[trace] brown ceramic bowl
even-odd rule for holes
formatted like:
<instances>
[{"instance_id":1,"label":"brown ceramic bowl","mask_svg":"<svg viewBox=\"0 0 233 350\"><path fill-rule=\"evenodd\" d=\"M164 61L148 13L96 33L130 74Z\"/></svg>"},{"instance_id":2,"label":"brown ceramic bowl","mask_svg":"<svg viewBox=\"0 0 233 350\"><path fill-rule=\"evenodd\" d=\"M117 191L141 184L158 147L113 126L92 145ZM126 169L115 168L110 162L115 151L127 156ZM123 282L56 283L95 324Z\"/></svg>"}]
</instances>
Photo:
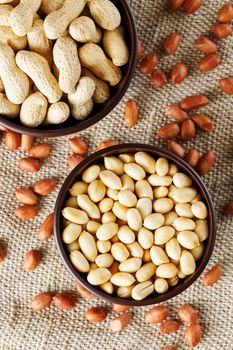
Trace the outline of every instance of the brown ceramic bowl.
<instances>
[{"instance_id":1,"label":"brown ceramic bowl","mask_svg":"<svg viewBox=\"0 0 233 350\"><path fill-rule=\"evenodd\" d=\"M129 6L127 0L111 0L120 11L122 18L122 24L125 29L125 38L129 49L130 55L128 63L122 67L122 79L118 85L111 88L111 95L108 101L103 104L95 104L93 111L86 119L79 121L71 117L63 124L46 126L40 126L34 129L23 126L18 119L12 120L6 118L0 115L0 124L9 129L22 134L26 134L41 137L55 137L75 133L85 129L96 123L108 115L121 100L128 88L133 76L137 60L137 33L136 26L133 15Z\"/></svg>"},{"instance_id":2,"label":"brown ceramic bowl","mask_svg":"<svg viewBox=\"0 0 233 350\"><path fill-rule=\"evenodd\" d=\"M126 305L135 306L149 305L163 302L178 295L194 283L204 270L211 256L214 247L216 236L216 221L214 207L209 193L205 185L202 180L196 172L180 158L171 153L166 150L161 149L157 147L143 144L123 144L104 149L93 154L77 166L68 176L61 189L56 202L54 225L55 239L59 253L65 265L75 279L87 289L96 295L112 303L122 304ZM203 255L197 263L197 267L194 273L183 280L180 280L179 284L174 287L169 289L165 294L158 294L154 293L143 300L139 301L132 299L126 299L120 298L116 295L110 295L91 285L87 281L85 274L81 274L74 268L69 259L68 253L65 246L62 241L61 237L62 231L62 217L61 212L65 205L65 202L69 195L69 189L80 177L84 170L92 164L103 163L103 157L113 155L117 155L123 153L135 153L139 151L145 151L155 157L164 157L178 166L180 170L191 177L195 186L201 195L208 209L209 236L205 243L205 250Z\"/></svg>"}]
</instances>

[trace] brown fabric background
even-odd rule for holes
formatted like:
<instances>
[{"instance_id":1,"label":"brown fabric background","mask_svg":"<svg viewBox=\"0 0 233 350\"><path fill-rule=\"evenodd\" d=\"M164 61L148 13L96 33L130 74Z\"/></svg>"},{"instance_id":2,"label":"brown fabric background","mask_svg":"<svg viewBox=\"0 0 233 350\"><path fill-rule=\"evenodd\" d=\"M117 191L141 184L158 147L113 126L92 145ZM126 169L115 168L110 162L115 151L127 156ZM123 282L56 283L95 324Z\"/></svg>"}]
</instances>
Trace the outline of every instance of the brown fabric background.
<instances>
[{"instance_id":1,"label":"brown fabric background","mask_svg":"<svg viewBox=\"0 0 233 350\"><path fill-rule=\"evenodd\" d=\"M159 141L155 137L156 130L167 120L162 112L167 104L177 102L185 96L198 93L206 93L212 102L202 110L212 116L216 127L212 134L199 134L191 143L184 146L188 149L192 145L203 151L210 148L216 152L218 160L214 170L204 178L212 195L218 218L218 233L216 246L208 268L220 260L224 268L224 276L218 284L211 288L204 288L201 283L201 278L189 289L168 303L175 313L179 305L189 302L199 309L205 336L197 349L208 350L233 349L233 331L232 320L233 310L232 293L233 247L232 243L233 233L232 218L224 215L222 211L226 201L233 197L232 164L233 157L232 138L233 123L232 98L220 92L217 82L220 77L233 75L232 59L233 53L233 37L218 42L219 51L224 62L214 71L204 75L197 72L196 68L197 62L201 56L193 49L193 40L201 34L208 34L210 26L215 20L216 11L225 2L221 0L204 0L201 9L195 14L186 17L181 11L170 15L165 9L166 0L130 0L137 20L139 34L144 43L145 51L155 50L160 58L159 67L168 72L177 61L182 61L189 66L190 74L184 83L175 87L169 85L160 91L155 91L149 84L146 78L136 73L130 88L123 100L111 114L95 126L80 134L89 141L91 153L100 141L107 138L115 138L122 142L142 142L158 145ZM183 326L176 335L162 336L158 334L157 329L146 324L144 320L144 314L147 308L137 308L133 309L134 317L132 324L119 334L113 334L109 329L110 320L115 316L111 312L104 323L97 325L90 324L83 319L84 312L90 305L106 305L105 301L97 300L91 302L80 299L73 311L69 312L60 311L54 305L40 313L33 313L29 307L30 299L39 292L47 290L66 291L74 291L74 282L59 258L53 239L43 244L37 236L38 228L44 217L52 211L56 196L63 181L69 172L66 162L68 152L67 137L47 140L52 148L52 156L44 164L40 172L32 175L24 173L16 167L21 154L20 150L14 154L6 150L2 142L0 148L0 240L7 246L8 252L7 259L0 267L0 350L7 350L114 350L158 350L163 346L177 343L179 349L187 349L183 341ZM41 201L41 210L37 219L23 223L14 217L13 212L16 205L14 190L17 186L28 186L36 180L53 175L59 181L55 192ZM122 119L124 103L128 98L136 98L140 107L140 121L134 129L128 131ZM25 253L32 248L40 248L43 252L42 264L33 273L27 273L21 270L22 259ZM161 43L169 32L174 30L179 31L182 35L182 45L173 57L166 57L161 50Z\"/></svg>"}]
</instances>

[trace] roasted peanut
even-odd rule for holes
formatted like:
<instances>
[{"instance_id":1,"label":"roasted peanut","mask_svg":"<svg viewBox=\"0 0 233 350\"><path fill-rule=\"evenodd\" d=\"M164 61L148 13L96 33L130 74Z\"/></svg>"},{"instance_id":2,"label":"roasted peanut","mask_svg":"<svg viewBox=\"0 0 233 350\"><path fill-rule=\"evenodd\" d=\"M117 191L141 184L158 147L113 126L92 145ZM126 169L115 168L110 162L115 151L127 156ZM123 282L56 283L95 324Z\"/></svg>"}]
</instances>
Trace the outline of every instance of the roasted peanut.
<instances>
[{"instance_id":1,"label":"roasted peanut","mask_svg":"<svg viewBox=\"0 0 233 350\"><path fill-rule=\"evenodd\" d=\"M110 326L112 331L117 332L119 332L125 328L130 322L133 316L132 314L128 313L127 313L118 317L111 321L111 322Z\"/></svg>"},{"instance_id":2,"label":"roasted peanut","mask_svg":"<svg viewBox=\"0 0 233 350\"><path fill-rule=\"evenodd\" d=\"M212 151L207 151L199 160L196 167L197 172L202 176L209 172L214 165L216 160L216 157L214 152Z\"/></svg>"},{"instance_id":3,"label":"roasted peanut","mask_svg":"<svg viewBox=\"0 0 233 350\"><path fill-rule=\"evenodd\" d=\"M209 102L208 98L206 96L202 95L193 95L195 96L191 96L187 97L181 101L180 106L180 107L186 111L189 111L193 109L199 108L208 104Z\"/></svg>"},{"instance_id":4,"label":"roasted peanut","mask_svg":"<svg viewBox=\"0 0 233 350\"><path fill-rule=\"evenodd\" d=\"M29 151L29 156L33 158L39 159L43 158L47 158L50 154L51 151L49 145L46 143L42 143L31 147L31 149Z\"/></svg>"},{"instance_id":5,"label":"roasted peanut","mask_svg":"<svg viewBox=\"0 0 233 350\"><path fill-rule=\"evenodd\" d=\"M69 156L68 157L68 164L69 168L73 169L75 167L81 162L84 160L84 157L80 155L76 154L74 154Z\"/></svg>"},{"instance_id":6,"label":"roasted peanut","mask_svg":"<svg viewBox=\"0 0 233 350\"><path fill-rule=\"evenodd\" d=\"M25 188L21 187L22 188L17 188L15 191L16 197L19 202L24 204L33 205L37 203L38 199L37 195L29 188Z\"/></svg>"},{"instance_id":7,"label":"roasted peanut","mask_svg":"<svg viewBox=\"0 0 233 350\"><path fill-rule=\"evenodd\" d=\"M98 307L92 307L87 310L85 314L85 317L89 322L94 323L98 323L104 321L106 317L107 313L105 309Z\"/></svg>"},{"instance_id":8,"label":"roasted peanut","mask_svg":"<svg viewBox=\"0 0 233 350\"><path fill-rule=\"evenodd\" d=\"M150 80L150 81L154 87L158 89L166 85L167 83L167 79L166 75L163 71L159 70L155 70L151 73Z\"/></svg>"},{"instance_id":9,"label":"roasted peanut","mask_svg":"<svg viewBox=\"0 0 233 350\"><path fill-rule=\"evenodd\" d=\"M16 133L12 131L8 131L5 136L4 141L5 144L7 148L11 151L16 151L20 146L21 142L21 138L20 134Z\"/></svg>"},{"instance_id":10,"label":"roasted peanut","mask_svg":"<svg viewBox=\"0 0 233 350\"><path fill-rule=\"evenodd\" d=\"M165 40L163 45L166 52L166 53L170 55L175 53L179 46L181 41L181 35L179 33L175 32L171 32Z\"/></svg>"},{"instance_id":11,"label":"roasted peanut","mask_svg":"<svg viewBox=\"0 0 233 350\"><path fill-rule=\"evenodd\" d=\"M45 179L36 181L34 185L33 184L33 189L35 192L36 193L43 196L47 195L52 191L53 191L56 185L56 180L51 178L47 178Z\"/></svg>"},{"instance_id":12,"label":"roasted peanut","mask_svg":"<svg viewBox=\"0 0 233 350\"><path fill-rule=\"evenodd\" d=\"M153 70L157 64L158 60L158 59L155 53L152 52L152 53L147 54L141 61L140 63L139 70L142 74L150 74Z\"/></svg>"},{"instance_id":13,"label":"roasted peanut","mask_svg":"<svg viewBox=\"0 0 233 350\"><path fill-rule=\"evenodd\" d=\"M195 149L191 149L186 155L185 157L185 161L192 167L195 168L199 160L200 156L199 151Z\"/></svg>"},{"instance_id":14,"label":"roasted peanut","mask_svg":"<svg viewBox=\"0 0 233 350\"><path fill-rule=\"evenodd\" d=\"M202 1L204 0L185 0L183 4L183 8L186 14L190 14L195 12L199 9L202 4Z\"/></svg>"},{"instance_id":15,"label":"roasted peanut","mask_svg":"<svg viewBox=\"0 0 233 350\"><path fill-rule=\"evenodd\" d=\"M36 217L38 214L39 209L38 209L37 205L24 205L15 209L15 214L19 219L26 220Z\"/></svg>"},{"instance_id":16,"label":"roasted peanut","mask_svg":"<svg viewBox=\"0 0 233 350\"><path fill-rule=\"evenodd\" d=\"M219 83L221 88L225 93L229 94L233 94L233 77L226 77L228 78L224 78L220 79Z\"/></svg>"},{"instance_id":17,"label":"roasted peanut","mask_svg":"<svg viewBox=\"0 0 233 350\"><path fill-rule=\"evenodd\" d=\"M188 73L188 69L186 65L182 63L178 63L172 68L171 75L171 80L172 84L179 84L187 77Z\"/></svg>"},{"instance_id":18,"label":"roasted peanut","mask_svg":"<svg viewBox=\"0 0 233 350\"><path fill-rule=\"evenodd\" d=\"M31 306L34 311L40 311L47 307L52 303L53 297L52 293L47 292L44 292L40 293L33 298L31 302Z\"/></svg>"},{"instance_id":19,"label":"roasted peanut","mask_svg":"<svg viewBox=\"0 0 233 350\"><path fill-rule=\"evenodd\" d=\"M221 58L218 54L214 53L212 53L202 58L198 65L198 69L202 72L207 72L212 70L216 68L221 62Z\"/></svg>"},{"instance_id":20,"label":"roasted peanut","mask_svg":"<svg viewBox=\"0 0 233 350\"><path fill-rule=\"evenodd\" d=\"M168 140L174 138L179 135L180 129L180 128L178 124L176 123L169 123L161 127L160 128L158 132L158 137L162 140Z\"/></svg>"},{"instance_id":21,"label":"roasted peanut","mask_svg":"<svg viewBox=\"0 0 233 350\"><path fill-rule=\"evenodd\" d=\"M206 54L207 55L218 52L217 51L217 47L215 43L207 37L203 35L197 39L195 40L194 45L197 50L202 52Z\"/></svg>"},{"instance_id":22,"label":"roasted peanut","mask_svg":"<svg viewBox=\"0 0 233 350\"><path fill-rule=\"evenodd\" d=\"M202 331L201 326L197 323L198 324L193 324L188 327L185 332L184 338L188 346L193 347L194 347L200 342L202 335Z\"/></svg>"},{"instance_id":23,"label":"roasted peanut","mask_svg":"<svg viewBox=\"0 0 233 350\"><path fill-rule=\"evenodd\" d=\"M232 20L233 20L233 5L230 3L225 3L220 9L217 16L218 22L228 23L229 22Z\"/></svg>"},{"instance_id":24,"label":"roasted peanut","mask_svg":"<svg viewBox=\"0 0 233 350\"><path fill-rule=\"evenodd\" d=\"M54 216L53 213L50 213L45 219L41 225L38 232L39 236L42 240L48 240L51 236L53 233L53 220Z\"/></svg>"},{"instance_id":25,"label":"roasted peanut","mask_svg":"<svg viewBox=\"0 0 233 350\"><path fill-rule=\"evenodd\" d=\"M223 39L231 35L232 35L233 30L230 24L223 23L219 23L214 25L211 27L211 32L219 39Z\"/></svg>"},{"instance_id":26,"label":"roasted peanut","mask_svg":"<svg viewBox=\"0 0 233 350\"><path fill-rule=\"evenodd\" d=\"M153 308L146 312L145 316L145 320L149 323L151 324L155 324L160 323L166 320L169 315L170 311L168 307L164 305L160 305L162 306L157 306Z\"/></svg>"},{"instance_id":27,"label":"roasted peanut","mask_svg":"<svg viewBox=\"0 0 233 350\"><path fill-rule=\"evenodd\" d=\"M191 305L187 304L186 304L182 306L181 306L178 311L178 315L181 321L186 323L189 325L198 323L198 313Z\"/></svg>"},{"instance_id":28,"label":"roasted peanut","mask_svg":"<svg viewBox=\"0 0 233 350\"><path fill-rule=\"evenodd\" d=\"M53 300L56 306L57 306L61 309L65 310L69 310L73 309L75 305L75 301L73 297L69 294L65 293L57 293L53 296Z\"/></svg>"},{"instance_id":29,"label":"roasted peanut","mask_svg":"<svg viewBox=\"0 0 233 350\"><path fill-rule=\"evenodd\" d=\"M138 119L138 114L139 114L138 110L138 106L136 101L134 100L128 100L125 106L125 112L124 114L125 122L128 128L132 128L137 123Z\"/></svg>"},{"instance_id":30,"label":"roasted peanut","mask_svg":"<svg viewBox=\"0 0 233 350\"><path fill-rule=\"evenodd\" d=\"M165 111L165 115L166 115L171 118L173 118L179 121L183 121L187 119L188 118L188 114L184 111L177 105L171 105L167 107Z\"/></svg>"},{"instance_id":31,"label":"roasted peanut","mask_svg":"<svg viewBox=\"0 0 233 350\"><path fill-rule=\"evenodd\" d=\"M23 265L23 269L27 271L34 271L37 267L39 264L41 259L39 251L34 249L35 250L31 250L25 255Z\"/></svg>"},{"instance_id":32,"label":"roasted peanut","mask_svg":"<svg viewBox=\"0 0 233 350\"><path fill-rule=\"evenodd\" d=\"M160 324L159 331L162 334L167 334L176 333L178 330L180 326L180 323L178 321L174 320L169 320L165 321Z\"/></svg>"},{"instance_id":33,"label":"roasted peanut","mask_svg":"<svg viewBox=\"0 0 233 350\"><path fill-rule=\"evenodd\" d=\"M39 161L30 157L26 158L22 158L20 159L18 164L19 168L27 172L33 172L31 173L38 172L40 169L40 165Z\"/></svg>"},{"instance_id":34,"label":"roasted peanut","mask_svg":"<svg viewBox=\"0 0 233 350\"><path fill-rule=\"evenodd\" d=\"M209 116L208 115L200 114L193 114L191 118L199 128L203 131L209 132L213 131L213 123Z\"/></svg>"},{"instance_id":35,"label":"roasted peanut","mask_svg":"<svg viewBox=\"0 0 233 350\"><path fill-rule=\"evenodd\" d=\"M168 0L168 9L171 11L175 11L177 10L183 5L184 1L185 0Z\"/></svg>"},{"instance_id":36,"label":"roasted peanut","mask_svg":"<svg viewBox=\"0 0 233 350\"><path fill-rule=\"evenodd\" d=\"M168 149L175 154L181 158L184 158L185 154L185 150L184 149L181 145L176 142L172 140L168 140Z\"/></svg>"},{"instance_id":37,"label":"roasted peanut","mask_svg":"<svg viewBox=\"0 0 233 350\"><path fill-rule=\"evenodd\" d=\"M184 121L183 120L181 127L181 135L182 139L186 141L190 140L195 137L196 133L196 129L195 125L193 121L189 119L188 119Z\"/></svg>"},{"instance_id":38,"label":"roasted peanut","mask_svg":"<svg viewBox=\"0 0 233 350\"><path fill-rule=\"evenodd\" d=\"M211 286L216 283L217 283L219 279L220 279L223 274L223 271L220 265L218 264L217 263L214 267L207 272L206 273L203 278L203 282L204 286Z\"/></svg>"}]
</instances>

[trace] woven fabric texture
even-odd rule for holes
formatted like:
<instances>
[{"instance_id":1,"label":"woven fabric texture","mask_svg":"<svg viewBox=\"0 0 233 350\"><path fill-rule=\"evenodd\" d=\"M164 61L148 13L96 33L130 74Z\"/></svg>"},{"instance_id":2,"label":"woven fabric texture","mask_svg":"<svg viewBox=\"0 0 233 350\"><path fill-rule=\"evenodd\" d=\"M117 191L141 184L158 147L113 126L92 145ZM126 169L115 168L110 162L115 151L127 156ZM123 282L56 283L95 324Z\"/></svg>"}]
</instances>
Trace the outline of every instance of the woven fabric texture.
<instances>
[{"instance_id":1,"label":"woven fabric texture","mask_svg":"<svg viewBox=\"0 0 233 350\"><path fill-rule=\"evenodd\" d=\"M147 78L136 72L130 88L124 98L114 111L99 123L80 134L89 142L90 152L94 151L95 147L101 140L110 138L117 139L121 142L139 142L163 146L155 136L157 129L168 120L163 112L167 104L176 103L187 95L203 93L209 97L211 103L201 110L212 116L215 124L215 131L209 134L199 133L193 141L185 144L186 149L194 146L202 152L210 148L217 153L217 162L213 170L203 178L212 196L217 213L217 243L208 268L221 260L224 270L224 276L217 285L207 288L202 285L200 278L187 290L167 303L173 311L172 315L176 316L177 308L185 303L191 303L199 310L205 336L197 349L204 350L233 349L233 331L232 324L233 308L232 295L233 247L232 243L233 231L232 218L223 214L223 206L233 195L233 158L232 135L233 126L232 97L222 93L218 87L218 79L222 77L232 75L233 37L218 42L219 51L223 62L215 71L202 75L196 70L197 63L201 56L193 47L193 41L201 34L209 34L209 28L215 22L217 9L224 4L223 0L205 1L197 13L187 16L180 11L174 14L166 12L166 0L131 0L131 5L136 18L139 35L143 40L145 52L155 51L159 57L159 67L169 73L175 63L181 61L188 65L190 73L185 82L177 86L170 85L157 91L150 85ZM157 327L145 324L144 315L148 307L133 308L133 322L122 332L118 334L112 333L109 328L110 321L116 316L111 312L104 323L96 325L88 323L84 318L84 311L91 306L111 306L99 299L92 301L80 299L72 311L66 312L52 306L39 313L32 312L29 306L30 300L39 292L49 290L74 292L74 281L62 263L52 238L44 244L37 237L38 228L44 217L52 211L58 191L69 171L66 162L68 152L67 137L46 140L52 146L52 156L45 161L39 173L30 175L18 169L17 162L22 155L20 150L14 153L8 151L1 141L0 150L0 242L7 246L7 258L0 267L0 350L75 350L79 349L92 350L158 350L164 345L177 344L177 349L187 349L183 340L184 326L173 336L159 335ZM40 201L41 210L37 218L23 223L13 215L17 204L14 195L14 189L19 186L29 186L39 179L52 176L58 179L58 184L54 192ZM123 121L124 102L130 98L135 98L138 102L140 110L140 120L132 130L127 129ZM33 248L39 248L43 254L42 264L33 272L29 273L22 271L22 259L26 252ZM161 48L162 42L171 31L179 31L182 35L182 44L174 56L165 56Z\"/></svg>"}]
</instances>

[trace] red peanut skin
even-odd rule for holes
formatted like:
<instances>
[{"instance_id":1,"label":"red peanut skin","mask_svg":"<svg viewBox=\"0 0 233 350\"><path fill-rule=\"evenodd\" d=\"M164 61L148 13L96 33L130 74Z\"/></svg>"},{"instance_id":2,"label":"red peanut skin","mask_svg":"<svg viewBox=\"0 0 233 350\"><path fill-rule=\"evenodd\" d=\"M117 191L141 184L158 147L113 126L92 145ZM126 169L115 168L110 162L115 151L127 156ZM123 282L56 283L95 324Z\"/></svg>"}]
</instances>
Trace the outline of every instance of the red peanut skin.
<instances>
[{"instance_id":1,"label":"red peanut skin","mask_svg":"<svg viewBox=\"0 0 233 350\"><path fill-rule=\"evenodd\" d=\"M179 33L175 32L171 32L168 36L164 42L163 47L164 45L165 52L169 55L171 55L175 53L179 46L181 41L181 35Z\"/></svg>"},{"instance_id":2,"label":"red peanut skin","mask_svg":"<svg viewBox=\"0 0 233 350\"><path fill-rule=\"evenodd\" d=\"M142 74L146 74L146 75L151 73L157 64L158 60L158 59L155 53L152 52L152 53L147 54L142 60L140 63L139 70Z\"/></svg>"},{"instance_id":3,"label":"red peanut skin","mask_svg":"<svg viewBox=\"0 0 233 350\"><path fill-rule=\"evenodd\" d=\"M189 150L185 157L185 160L191 167L195 168L200 158L200 154L198 150L196 149L193 149Z\"/></svg>"},{"instance_id":4,"label":"red peanut skin","mask_svg":"<svg viewBox=\"0 0 233 350\"><path fill-rule=\"evenodd\" d=\"M181 158L184 158L185 155L185 151L183 147L179 144L173 140L169 140L168 143L168 149L175 154Z\"/></svg>"},{"instance_id":5,"label":"red peanut skin","mask_svg":"<svg viewBox=\"0 0 233 350\"><path fill-rule=\"evenodd\" d=\"M196 129L195 125L193 121L189 119L188 119L184 121L183 122L181 126L181 135L182 139L186 141L190 140L195 137L196 133Z\"/></svg>"},{"instance_id":6,"label":"red peanut skin","mask_svg":"<svg viewBox=\"0 0 233 350\"><path fill-rule=\"evenodd\" d=\"M194 122L202 131L209 132L213 131L214 127L213 123L209 116L208 115L200 114L195 114L191 117Z\"/></svg>"},{"instance_id":7,"label":"red peanut skin","mask_svg":"<svg viewBox=\"0 0 233 350\"><path fill-rule=\"evenodd\" d=\"M207 72L211 71L218 67L221 62L221 58L218 54L214 53L213 53L206 56L201 59L198 65L199 70L204 73Z\"/></svg>"},{"instance_id":8,"label":"red peanut skin","mask_svg":"<svg viewBox=\"0 0 233 350\"><path fill-rule=\"evenodd\" d=\"M150 78L150 80L153 86L158 89L166 85L167 83L167 79L166 75L163 71L159 70L154 70L151 75Z\"/></svg>"},{"instance_id":9,"label":"red peanut skin","mask_svg":"<svg viewBox=\"0 0 233 350\"><path fill-rule=\"evenodd\" d=\"M232 34L233 30L231 26L229 24L223 23L219 23L214 25L211 27L211 32L219 39L223 39L227 37Z\"/></svg>"},{"instance_id":10,"label":"red peanut skin","mask_svg":"<svg viewBox=\"0 0 233 350\"><path fill-rule=\"evenodd\" d=\"M183 7L186 14L190 14L195 12L199 9L202 4L202 0L185 0L183 4Z\"/></svg>"},{"instance_id":11,"label":"red peanut skin","mask_svg":"<svg viewBox=\"0 0 233 350\"><path fill-rule=\"evenodd\" d=\"M158 132L158 137L162 140L167 140L172 139L179 135L180 131L180 128L178 124L176 123L168 123L160 128Z\"/></svg>"},{"instance_id":12,"label":"red peanut skin","mask_svg":"<svg viewBox=\"0 0 233 350\"><path fill-rule=\"evenodd\" d=\"M125 106L125 112L124 114L125 122L128 128L133 128L131 127L135 126L138 120L138 116L139 112L137 102L134 100L132 99L128 101L127 102Z\"/></svg>"},{"instance_id":13,"label":"red peanut skin","mask_svg":"<svg viewBox=\"0 0 233 350\"><path fill-rule=\"evenodd\" d=\"M218 13L217 18L218 22L227 23L233 20L233 5L230 3L225 3L220 9Z\"/></svg>"},{"instance_id":14,"label":"red peanut skin","mask_svg":"<svg viewBox=\"0 0 233 350\"><path fill-rule=\"evenodd\" d=\"M169 315L170 311L168 307L164 305L159 305L161 306L157 306L151 309L146 312L145 317L146 321L151 324L155 324L160 323L166 320Z\"/></svg>"},{"instance_id":15,"label":"red peanut skin","mask_svg":"<svg viewBox=\"0 0 233 350\"><path fill-rule=\"evenodd\" d=\"M185 98L180 102L180 106L183 110L188 111L202 107L208 104L209 102L209 101L207 97L203 95L192 95L194 96L189 96Z\"/></svg>"},{"instance_id":16,"label":"red peanut skin","mask_svg":"<svg viewBox=\"0 0 233 350\"><path fill-rule=\"evenodd\" d=\"M228 77L220 79L219 83L221 88L225 93L229 94L233 94L233 77Z\"/></svg>"},{"instance_id":17,"label":"red peanut skin","mask_svg":"<svg viewBox=\"0 0 233 350\"><path fill-rule=\"evenodd\" d=\"M218 282L218 281L221 277L223 275L223 271L220 265L218 264L217 264L213 267L207 272L205 274L203 278L203 285L206 286L211 286Z\"/></svg>"},{"instance_id":18,"label":"red peanut skin","mask_svg":"<svg viewBox=\"0 0 233 350\"><path fill-rule=\"evenodd\" d=\"M224 209L224 212L227 214L233 215L233 200L229 201L226 205Z\"/></svg>"},{"instance_id":19,"label":"red peanut skin","mask_svg":"<svg viewBox=\"0 0 233 350\"><path fill-rule=\"evenodd\" d=\"M197 346L200 341L202 336L202 332L201 327L199 324L192 324L186 329L184 337L186 344L192 348L196 346Z\"/></svg>"},{"instance_id":20,"label":"red peanut skin","mask_svg":"<svg viewBox=\"0 0 233 350\"><path fill-rule=\"evenodd\" d=\"M185 0L168 0L168 10L171 11L175 11L177 10L183 5L184 1Z\"/></svg>"},{"instance_id":21,"label":"red peanut skin","mask_svg":"<svg viewBox=\"0 0 233 350\"><path fill-rule=\"evenodd\" d=\"M217 51L217 47L215 43L207 37L203 35L201 36L195 40L194 45L197 50L204 53L208 55L209 54L218 52Z\"/></svg>"},{"instance_id":22,"label":"red peanut skin","mask_svg":"<svg viewBox=\"0 0 233 350\"><path fill-rule=\"evenodd\" d=\"M188 73L188 69L186 65L182 63L177 63L173 68L171 74L171 80L172 84L179 84L187 77Z\"/></svg>"},{"instance_id":23,"label":"red peanut skin","mask_svg":"<svg viewBox=\"0 0 233 350\"><path fill-rule=\"evenodd\" d=\"M200 159L197 164L196 171L202 176L209 172L214 165L216 160L216 157L213 151L207 151Z\"/></svg>"}]
</instances>

